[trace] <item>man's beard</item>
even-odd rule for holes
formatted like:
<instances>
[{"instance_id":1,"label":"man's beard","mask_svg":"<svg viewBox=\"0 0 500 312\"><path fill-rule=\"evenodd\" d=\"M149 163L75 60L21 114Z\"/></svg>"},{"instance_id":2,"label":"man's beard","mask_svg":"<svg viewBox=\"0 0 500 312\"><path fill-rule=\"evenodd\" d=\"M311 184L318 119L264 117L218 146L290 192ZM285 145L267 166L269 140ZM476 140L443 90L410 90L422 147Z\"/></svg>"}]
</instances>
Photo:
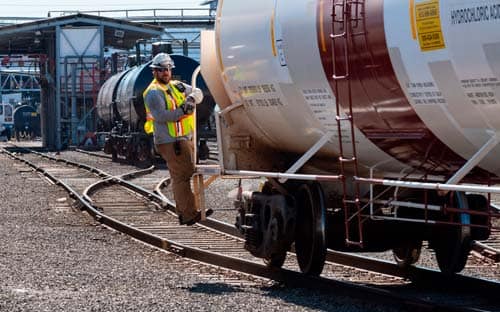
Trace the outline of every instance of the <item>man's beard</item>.
<instances>
[{"instance_id":1,"label":"man's beard","mask_svg":"<svg viewBox=\"0 0 500 312\"><path fill-rule=\"evenodd\" d=\"M161 83L166 84L168 84L169 80L162 78L158 76L156 79Z\"/></svg>"}]
</instances>

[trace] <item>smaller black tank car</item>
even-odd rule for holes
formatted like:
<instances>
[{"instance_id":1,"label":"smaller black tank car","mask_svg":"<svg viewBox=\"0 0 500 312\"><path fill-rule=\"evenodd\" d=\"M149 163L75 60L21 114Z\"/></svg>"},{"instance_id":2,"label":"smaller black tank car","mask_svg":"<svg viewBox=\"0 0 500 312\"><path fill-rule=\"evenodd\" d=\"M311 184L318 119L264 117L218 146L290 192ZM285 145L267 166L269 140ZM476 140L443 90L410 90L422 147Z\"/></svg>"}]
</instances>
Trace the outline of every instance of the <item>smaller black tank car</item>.
<instances>
[{"instance_id":1,"label":"smaller black tank car","mask_svg":"<svg viewBox=\"0 0 500 312\"><path fill-rule=\"evenodd\" d=\"M119 155L125 157L129 162L142 166L148 165L152 162L154 155L152 137L147 135L142 128L145 121L145 109L142 94L152 80L153 77L149 62L139 66L136 66L112 76L104 83L99 92L97 100L98 132L106 132L104 151L112 156L116 160ZM197 130L207 130L210 118L215 106L215 102L201 76L197 78L196 86L202 90L204 94L203 102L197 105L196 115L197 121ZM181 81L191 84L192 74L199 65L197 61L191 58L179 55L171 55L176 65L172 79Z\"/></svg>"}]
</instances>

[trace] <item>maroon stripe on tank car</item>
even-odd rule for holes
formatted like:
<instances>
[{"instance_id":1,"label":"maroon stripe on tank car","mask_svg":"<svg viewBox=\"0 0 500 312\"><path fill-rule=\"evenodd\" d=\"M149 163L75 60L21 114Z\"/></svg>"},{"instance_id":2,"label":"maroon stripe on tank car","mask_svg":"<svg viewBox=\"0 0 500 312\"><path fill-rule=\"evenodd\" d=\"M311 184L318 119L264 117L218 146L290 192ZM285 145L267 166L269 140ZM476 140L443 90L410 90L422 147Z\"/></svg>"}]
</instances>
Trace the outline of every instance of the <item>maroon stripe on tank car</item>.
<instances>
[{"instance_id":1,"label":"maroon stripe on tank car","mask_svg":"<svg viewBox=\"0 0 500 312\"><path fill-rule=\"evenodd\" d=\"M385 152L404 163L432 174L450 175L464 164L465 160L450 149L430 131L411 106L399 84L391 63L385 37L383 14L383 0L369 0L351 12L351 35L347 41L342 38L332 39L329 35L343 33L343 14L342 7L337 6L333 15L333 2L343 2L342 1L318 1L318 14L322 14L318 20L318 40L323 67L332 89L335 94L333 54L335 54L336 76L346 75L346 59L344 51L346 41L348 45L349 73L351 79L338 79L338 92L334 95L339 98L342 107L347 111L349 107L349 87L351 95L354 123L368 139Z\"/></svg>"}]
</instances>

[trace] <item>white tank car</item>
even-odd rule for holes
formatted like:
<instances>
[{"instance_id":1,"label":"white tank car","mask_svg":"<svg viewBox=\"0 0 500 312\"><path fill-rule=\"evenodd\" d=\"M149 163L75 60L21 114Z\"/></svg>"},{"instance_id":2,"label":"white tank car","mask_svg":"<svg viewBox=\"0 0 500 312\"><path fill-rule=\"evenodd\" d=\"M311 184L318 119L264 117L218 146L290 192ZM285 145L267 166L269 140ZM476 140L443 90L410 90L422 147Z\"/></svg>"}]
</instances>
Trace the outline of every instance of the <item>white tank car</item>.
<instances>
[{"instance_id":1,"label":"white tank car","mask_svg":"<svg viewBox=\"0 0 500 312\"><path fill-rule=\"evenodd\" d=\"M369 1L279 0L232 1L219 0L215 32L202 34L202 72L221 109L219 129L222 169L227 173L243 173L268 177L269 182L262 192L242 200L245 207L238 220L242 230L251 239L244 215L260 215L252 211L264 202L277 200L272 196L291 197L293 204L274 203L273 213L290 223L281 230L288 235L278 242L268 242L265 237L271 230L264 219L252 225L265 239L249 243L251 252L279 265L286 245L295 241L302 270L311 273L320 273L326 247L341 249L394 249L397 262L408 266L416 261L413 251L419 250L423 240L428 240L436 250L438 263L444 272L458 272L464 267L468 251L467 240L487 237L491 228L490 217L498 216L483 195L466 195L465 191L499 192L497 188L487 188L500 174L500 62L500 2L491 0L373 0ZM294 220L302 220L313 228L320 224L319 237ZM444 214L454 212L453 226L445 222ZM478 183L470 189L458 184L466 182ZM389 180L395 176L405 182ZM332 229L342 227L344 234ZM307 247L312 242L320 247ZM450 256L459 249L458 257Z\"/></svg>"}]
</instances>

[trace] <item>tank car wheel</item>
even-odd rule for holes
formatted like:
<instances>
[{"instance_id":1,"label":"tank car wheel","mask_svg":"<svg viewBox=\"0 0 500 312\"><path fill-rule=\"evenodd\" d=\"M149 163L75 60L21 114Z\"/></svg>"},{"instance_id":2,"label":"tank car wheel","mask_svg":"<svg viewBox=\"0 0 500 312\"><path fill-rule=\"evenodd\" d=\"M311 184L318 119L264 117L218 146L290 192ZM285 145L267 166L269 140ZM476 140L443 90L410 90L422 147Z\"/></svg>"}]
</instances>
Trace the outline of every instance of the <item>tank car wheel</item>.
<instances>
[{"instance_id":1,"label":"tank car wheel","mask_svg":"<svg viewBox=\"0 0 500 312\"><path fill-rule=\"evenodd\" d=\"M287 255L286 251L277 254L273 254L271 257L264 259L264 263L265 263L267 267L277 268L281 268L283 265L286 259L286 255Z\"/></svg>"},{"instance_id":2,"label":"tank car wheel","mask_svg":"<svg viewBox=\"0 0 500 312\"><path fill-rule=\"evenodd\" d=\"M311 275L319 275L323 268L326 256L327 245L326 240L326 227L325 222L326 218L324 197L321 186L316 182L311 184L304 184L299 187L296 197L298 211L297 214L297 219L295 239L295 248L299 266L303 273Z\"/></svg>"},{"instance_id":3,"label":"tank car wheel","mask_svg":"<svg viewBox=\"0 0 500 312\"><path fill-rule=\"evenodd\" d=\"M421 253L422 241L410 241L403 245L393 249L393 256L395 260L397 265L401 268L406 268L410 266L418 261Z\"/></svg>"},{"instance_id":4,"label":"tank car wheel","mask_svg":"<svg viewBox=\"0 0 500 312\"><path fill-rule=\"evenodd\" d=\"M449 275L459 272L465 267L468 255L471 249L471 235L470 227L464 226L446 226L443 229L432 243L434 248L437 262L442 273ZM468 208L468 203L466 195L462 192L453 192L455 207L466 209ZM464 214L457 215L457 221L463 224L470 224L470 215L462 213Z\"/></svg>"},{"instance_id":5,"label":"tank car wheel","mask_svg":"<svg viewBox=\"0 0 500 312\"><path fill-rule=\"evenodd\" d=\"M277 214L272 216L267 224L267 228L265 236L269 236L271 241L278 241L280 233L283 231L283 219L281 215ZM274 248L274 252L268 257L264 258L264 263L269 267L279 268L283 265L286 258L286 250Z\"/></svg>"}]
</instances>

